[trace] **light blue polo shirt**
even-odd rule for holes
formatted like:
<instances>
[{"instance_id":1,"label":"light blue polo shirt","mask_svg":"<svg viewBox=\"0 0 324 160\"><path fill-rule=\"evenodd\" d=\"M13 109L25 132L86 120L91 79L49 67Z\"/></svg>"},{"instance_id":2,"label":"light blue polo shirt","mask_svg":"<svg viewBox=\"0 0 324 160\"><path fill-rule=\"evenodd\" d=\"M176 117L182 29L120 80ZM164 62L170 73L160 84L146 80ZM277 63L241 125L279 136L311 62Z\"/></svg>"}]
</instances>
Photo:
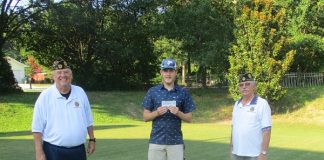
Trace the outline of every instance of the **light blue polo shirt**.
<instances>
[{"instance_id":1,"label":"light blue polo shirt","mask_svg":"<svg viewBox=\"0 0 324 160\"><path fill-rule=\"evenodd\" d=\"M47 89L42 92L38 98L35 104L33 116L32 127L32 132L38 132L43 134L43 140L57 146L71 147L80 145L84 143L88 132L86 128L93 125L93 118L92 118L90 105L86 94L82 88L71 84L71 93L68 99L62 96L54 83L54 85Z\"/></svg>"}]
</instances>

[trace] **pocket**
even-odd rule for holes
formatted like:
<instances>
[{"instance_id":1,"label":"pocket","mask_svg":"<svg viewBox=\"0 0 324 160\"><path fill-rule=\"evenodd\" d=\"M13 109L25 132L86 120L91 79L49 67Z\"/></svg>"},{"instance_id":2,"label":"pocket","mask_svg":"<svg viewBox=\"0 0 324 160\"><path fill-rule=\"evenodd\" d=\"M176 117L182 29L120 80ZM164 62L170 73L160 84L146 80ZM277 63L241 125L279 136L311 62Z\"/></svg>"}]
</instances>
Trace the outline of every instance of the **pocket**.
<instances>
[{"instance_id":1,"label":"pocket","mask_svg":"<svg viewBox=\"0 0 324 160\"><path fill-rule=\"evenodd\" d=\"M246 116L245 120L246 120L248 124L255 124L257 121L257 113L254 109L254 111L246 111L245 114L245 118Z\"/></svg>"}]
</instances>

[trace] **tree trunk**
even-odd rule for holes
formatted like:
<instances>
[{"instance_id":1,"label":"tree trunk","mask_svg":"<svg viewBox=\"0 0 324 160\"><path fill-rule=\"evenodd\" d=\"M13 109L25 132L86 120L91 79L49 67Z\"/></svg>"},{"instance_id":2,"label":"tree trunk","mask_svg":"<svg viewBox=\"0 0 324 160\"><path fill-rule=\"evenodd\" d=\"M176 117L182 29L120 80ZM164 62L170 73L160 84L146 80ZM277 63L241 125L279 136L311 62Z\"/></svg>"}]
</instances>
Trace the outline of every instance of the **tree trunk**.
<instances>
[{"instance_id":1,"label":"tree trunk","mask_svg":"<svg viewBox=\"0 0 324 160\"><path fill-rule=\"evenodd\" d=\"M185 85L186 85L186 63L184 62L182 62L182 84Z\"/></svg>"},{"instance_id":2,"label":"tree trunk","mask_svg":"<svg viewBox=\"0 0 324 160\"><path fill-rule=\"evenodd\" d=\"M189 54L188 55L188 63L187 64L188 68L187 66L188 71L187 72L189 77L191 74L191 60Z\"/></svg>"},{"instance_id":3,"label":"tree trunk","mask_svg":"<svg viewBox=\"0 0 324 160\"><path fill-rule=\"evenodd\" d=\"M200 66L201 78L200 76L201 80L201 83L203 88L206 88L207 87L206 82L207 78L207 74L206 67L204 66Z\"/></svg>"},{"instance_id":4,"label":"tree trunk","mask_svg":"<svg viewBox=\"0 0 324 160\"><path fill-rule=\"evenodd\" d=\"M191 87L192 84L190 80L191 72L191 62L189 54L188 55L187 68L186 83L188 87Z\"/></svg>"}]
</instances>

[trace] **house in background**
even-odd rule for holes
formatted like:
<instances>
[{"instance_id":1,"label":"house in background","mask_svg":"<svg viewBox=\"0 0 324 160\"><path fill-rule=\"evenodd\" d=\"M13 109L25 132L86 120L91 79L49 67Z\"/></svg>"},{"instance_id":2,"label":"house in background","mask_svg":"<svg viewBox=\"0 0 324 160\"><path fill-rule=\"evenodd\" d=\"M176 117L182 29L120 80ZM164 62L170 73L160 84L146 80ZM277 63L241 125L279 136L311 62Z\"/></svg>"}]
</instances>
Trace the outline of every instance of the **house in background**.
<instances>
[{"instance_id":1,"label":"house in background","mask_svg":"<svg viewBox=\"0 0 324 160\"><path fill-rule=\"evenodd\" d=\"M18 83L24 83L25 79L25 68L28 67L28 66L8 56L5 57L5 58L8 62L10 65L14 75L14 77Z\"/></svg>"}]
</instances>

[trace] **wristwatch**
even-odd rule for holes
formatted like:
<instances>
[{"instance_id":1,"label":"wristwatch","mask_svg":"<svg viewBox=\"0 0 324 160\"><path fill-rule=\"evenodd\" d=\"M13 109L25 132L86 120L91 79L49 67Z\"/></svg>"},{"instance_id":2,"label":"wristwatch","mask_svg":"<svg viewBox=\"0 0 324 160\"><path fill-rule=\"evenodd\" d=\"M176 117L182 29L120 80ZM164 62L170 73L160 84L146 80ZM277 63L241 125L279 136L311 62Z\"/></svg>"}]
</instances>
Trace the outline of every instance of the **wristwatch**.
<instances>
[{"instance_id":1,"label":"wristwatch","mask_svg":"<svg viewBox=\"0 0 324 160\"><path fill-rule=\"evenodd\" d=\"M96 138L90 138L89 141L90 143L90 141L95 142L96 142Z\"/></svg>"},{"instance_id":2,"label":"wristwatch","mask_svg":"<svg viewBox=\"0 0 324 160\"><path fill-rule=\"evenodd\" d=\"M263 150L262 149L261 154L266 155L267 153L267 151Z\"/></svg>"}]
</instances>

